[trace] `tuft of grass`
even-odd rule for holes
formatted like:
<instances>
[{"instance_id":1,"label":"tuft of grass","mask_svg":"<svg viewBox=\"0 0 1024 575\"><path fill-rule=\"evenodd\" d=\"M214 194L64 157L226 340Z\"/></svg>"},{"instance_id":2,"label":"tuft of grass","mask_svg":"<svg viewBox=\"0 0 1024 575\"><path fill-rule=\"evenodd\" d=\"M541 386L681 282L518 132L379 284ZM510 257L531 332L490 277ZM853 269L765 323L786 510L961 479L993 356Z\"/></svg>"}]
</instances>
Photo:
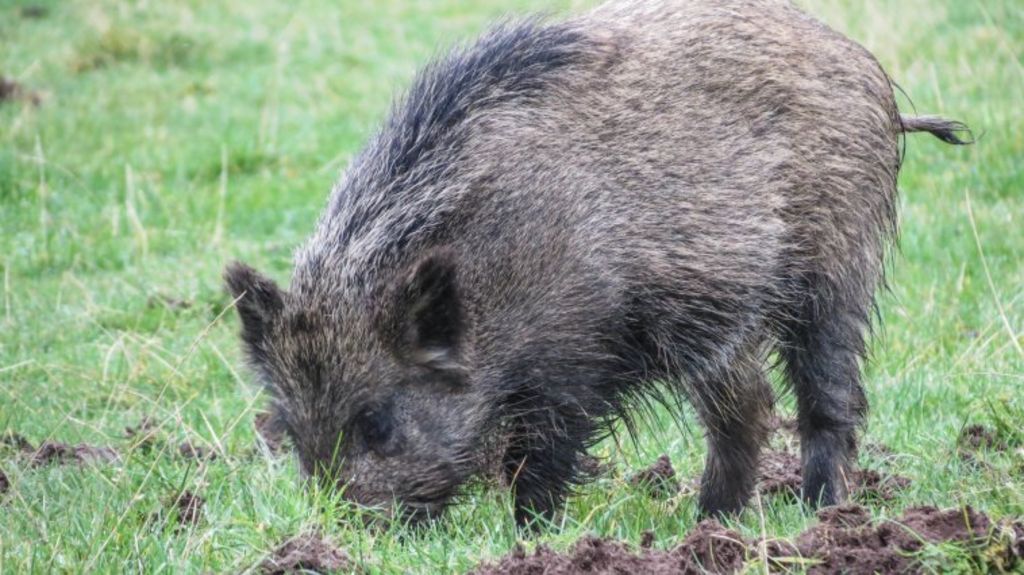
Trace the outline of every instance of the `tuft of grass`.
<instances>
[{"instance_id":1,"label":"tuft of grass","mask_svg":"<svg viewBox=\"0 0 1024 575\"><path fill-rule=\"evenodd\" d=\"M373 573L458 572L505 553L519 540L506 493L480 485L446 518L421 530L364 528L358 511L301 484L293 461L260 451L251 422L264 401L241 368L230 301L220 286L220 268L232 258L246 259L285 281L292 251L311 230L336 176L381 119L392 96L438 48L472 36L497 16L553 7L538 0L353 3L309 0L298 5L265 1L158 2L15 0L0 3L0 71L45 96L39 106L0 104L0 431L18 431L36 444L48 439L114 446L122 455L117 465L33 467L19 451L0 447L0 466L12 485L0 503L0 572L99 571L236 572L251 568L282 541L305 530L319 529ZM872 409L864 443L884 443L892 452L864 452L862 464L913 479L895 500L870 502L878 517L893 517L910 504L971 505L997 518L1024 516L1024 458L1019 421L1024 420L1024 309L1023 158L1024 14L1014 0L978 2L915 0L804 0L806 9L867 46L910 96L918 112L943 114L967 122L981 137L972 148L952 149L922 135L908 138L902 187L902 250L892 258L891 292L882 297L882 327L865 373ZM627 481L629 475L667 452L685 485L701 471L704 449L698 425L678 426L661 412L646 423L636 444L609 441L594 449L616 468L572 497L558 525L529 543L565 548L586 532L637 542L652 529L658 546L670 546L694 526L697 508L692 488L666 500L653 500ZM813 514L785 496L759 499L730 524L746 536L792 537L814 522ZM960 457L957 435L969 424L987 424L1013 446ZM936 571L972 571L977 558L953 546L926 547L926 564ZM168 504L186 489L206 500L199 523L179 527ZM157 421L163 441L147 447L123 432L148 416ZM219 454L215 460L183 460L174 447L186 440ZM559 0L554 10L582 10L593 1Z\"/></svg>"}]
</instances>

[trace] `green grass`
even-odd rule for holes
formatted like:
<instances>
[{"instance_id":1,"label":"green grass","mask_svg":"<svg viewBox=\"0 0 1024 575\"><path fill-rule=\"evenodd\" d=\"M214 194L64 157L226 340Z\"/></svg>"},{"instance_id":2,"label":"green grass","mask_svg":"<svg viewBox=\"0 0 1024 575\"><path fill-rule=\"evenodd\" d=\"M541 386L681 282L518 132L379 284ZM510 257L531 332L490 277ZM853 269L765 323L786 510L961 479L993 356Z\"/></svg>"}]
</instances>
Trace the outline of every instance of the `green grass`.
<instances>
[{"instance_id":1,"label":"green grass","mask_svg":"<svg viewBox=\"0 0 1024 575\"><path fill-rule=\"evenodd\" d=\"M485 0L468 7L454 0L364 2L176 1L33 0L47 12L42 18L22 18L28 0L1 0L0 5L0 73L42 94L40 107L21 101L0 103L0 430L15 430L37 443L45 439L113 445L124 453L118 465L33 468L10 450L0 452L12 488L0 505L0 572L235 572L252 567L283 538L317 526L372 572L434 572L464 571L482 558L503 555L522 535L514 530L508 498L498 490L480 490L436 526L416 532L364 530L326 497L303 490L293 461L256 452L252 419L262 400L241 369L233 316L219 280L224 262L240 257L285 281L292 249L310 232L334 178L380 120L394 94L436 49L473 35L495 16L551 6L538 0ZM911 504L972 505L996 517L1024 517L1024 456L1020 450L983 455L987 466L970 466L955 456L956 436L967 422L999 424L1018 432L1024 417L1024 170L1024 12L1018 0L804 0L806 8L871 49L924 113L941 113L964 120L983 136L973 148L953 149L923 135L909 138L904 172L901 251L892 262L892 292L882 298L883 325L866 376L872 407L866 441L887 444L896 453L883 459L865 454L862 462L914 479L897 500L871 506L876 516L894 516ZM688 491L668 502L649 501L624 481L628 473L667 451L684 478L698 475L704 448L696 424L681 431L662 417L646 426L638 442L606 443L597 450L613 460L617 471L573 496L561 524L540 539L563 548L587 531L637 542L642 531L652 528L667 547L695 525L695 499ZM756 505L734 522L747 535L793 536L814 521L813 514L782 498ZM163 450L134 449L123 428L152 415L169 441L190 439L221 454L215 461L196 465ZM176 531L164 505L184 488L207 498L203 521L196 527ZM972 570L963 553L943 546L927 552L935 570ZM188 306L164 305L167 298L188 302Z\"/></svg>"}]
</instances>

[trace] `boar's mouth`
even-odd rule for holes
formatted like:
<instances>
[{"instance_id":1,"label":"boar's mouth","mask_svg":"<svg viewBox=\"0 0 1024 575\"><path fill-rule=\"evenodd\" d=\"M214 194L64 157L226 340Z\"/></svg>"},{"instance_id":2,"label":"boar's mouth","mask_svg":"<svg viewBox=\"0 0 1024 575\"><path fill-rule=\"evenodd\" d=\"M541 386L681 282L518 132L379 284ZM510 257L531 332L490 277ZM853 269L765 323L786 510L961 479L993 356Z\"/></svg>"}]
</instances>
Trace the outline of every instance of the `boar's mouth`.
<instances>
[{"instance_id":1,"label":"boar's mouth","mask_svg":"<svg viewBox=\"0 0 1024 575\"><path fill-rule=\"evenodd\" d=\"M335 484L342 492L342 497L386 521L398 520L405 523L414 524L441 517L446 509L458 501L471 474L470 470L448 463L437 463L419 473L417 477L409 478L403 481L400 491L386 491L373 489L368 486L352 483L339 482Z\"/></svg>"}]
</instances>

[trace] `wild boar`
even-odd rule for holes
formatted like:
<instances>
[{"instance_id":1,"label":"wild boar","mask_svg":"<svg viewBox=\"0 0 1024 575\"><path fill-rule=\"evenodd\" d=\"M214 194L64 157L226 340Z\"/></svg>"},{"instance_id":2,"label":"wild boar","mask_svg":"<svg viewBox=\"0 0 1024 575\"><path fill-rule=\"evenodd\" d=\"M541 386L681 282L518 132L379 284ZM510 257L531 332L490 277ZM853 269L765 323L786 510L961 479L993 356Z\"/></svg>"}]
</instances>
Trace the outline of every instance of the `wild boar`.
<instances>
[{"instance_id":1,"label":"wild boar","mask_svg":"<svg viewBox=\"0 0 1024 575\"><path fill-rule=\"evenodd\" d=\"M479 39L427 65L335 187L314 233L297 254L288 290L241 263L227 267L226 283L237 301L245 350L255 371L270 390L279 420L292 437L302 469L366 505L399 505L410 518L436 515L480 471L499 465L512 488L519 522L556 512L571 486L585 480L580 457L618 421L635 416L653 401L693 404L706 430L708 452L699 501L704 514L736 512L750 496L774 404L765 359L775 350L797 401L805 499L824 506L841 501L867 404L859 372L885 256L897 230L897 180L904 132L926 131L954 144L965 125L937 118L900 116L888 75L868 51L782 0L622 0L557 23L533 19L498 25Z\"/></svg>"}]
</instances>

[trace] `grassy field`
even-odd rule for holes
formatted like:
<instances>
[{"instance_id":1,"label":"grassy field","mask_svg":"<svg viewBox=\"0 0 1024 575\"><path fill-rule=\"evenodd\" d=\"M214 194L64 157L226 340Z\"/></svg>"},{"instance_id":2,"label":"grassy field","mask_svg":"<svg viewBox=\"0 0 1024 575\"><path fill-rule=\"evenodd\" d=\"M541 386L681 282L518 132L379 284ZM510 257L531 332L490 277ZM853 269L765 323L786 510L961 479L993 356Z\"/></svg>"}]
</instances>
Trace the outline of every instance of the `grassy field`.
<instances>
[{"instance_id":1,"label":"grassy field","mask_svg":"<svg viewBox=\"0 0 1024 575\"><path fill-rule=\"evenodd\" d=\"M114 446L121 454L114 464L35 466L12 446L0 446L0 466L12 485L0 502L0 572L237 572L252 568L281 541L304 530L318 528L370 572L459 572L506 552L519 540L506 494L482 488L440 523L421 531L365 530L323 494L310 494L300 484L294 462L259 449L252 422L263 401L240 366L236 319L220 283L220 270L230 259L244 259L286 282L293 248L310 232L333 181L385 112L393 95L438 48L472 36L496 16L552 6L537 0L434 1L390 0L383 2L195 0L0 0L0 74L25 86L20 95L0 104L0 430L19 433L36 445L46 440ZM912 479L895 500L872 502L873 514L890 518L912 504L971 505L995 517L1024 517L1024 449L987 450L972 464L956 454L957 437L966 424L985 423L1020 442L1024 407L1024 8L1019 0L802 0L809 10L871 49L923 113L942 113L968 122L981 137L973 148L949 148L926 136L909 137L902 184L902 248L891 264L892 292L882 298L883 325L865 374L873 409L865 439L893 451L864 453L861 463ZM696 424L679 429L662 417L647 424L636 444L608 442L597 449L616 469L572 498L565 517L540 540L562 549L587 532L638 542L643 530L654 530L658 547L669 547L695 525L695 497L688 489L667 501L650 500L625 478L666 452L684 480L699 475L704 447ZM732 524L746 536L791 537L815 521L813 514L784 497L764 498ZM168 506L185 489L206 498L200 521L180 529ZM945 546L925 550L926 565L938 571L976 570L969 555ZM149 446L124 430L151 417L161 440ZM218 455L208 462L181 458L175 445L187 440ZM590 2L562 2L556 10L580 10Z\"/></svg>"}]
</instances>

